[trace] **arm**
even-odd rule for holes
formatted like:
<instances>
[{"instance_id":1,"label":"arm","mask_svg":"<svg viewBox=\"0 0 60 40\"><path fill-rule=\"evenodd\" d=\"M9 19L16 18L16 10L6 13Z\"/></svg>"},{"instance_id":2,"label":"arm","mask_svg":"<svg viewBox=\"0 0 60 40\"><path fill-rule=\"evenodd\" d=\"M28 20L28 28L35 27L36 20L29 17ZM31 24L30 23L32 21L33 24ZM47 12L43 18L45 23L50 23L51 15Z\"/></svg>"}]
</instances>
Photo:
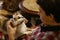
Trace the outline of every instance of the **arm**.
<instances>
[{"instance_id":1,"label":"arm","mask_svg":"<svg viewBox=\"0 0 60 40\"><path fill-rule=\"evenodd\" d=\"M10 24L11 20L10 19L7 23L7 31L9 38L9 40L15 40L15 37L16 27L13 28Z\"/></svg>"},{"instance_id":2,"label":"arm","mask_svg":"<svg viewBox=\"0 0 60 40\"><path fill-rule=\"evenodd\" d=\"M40 18L43 23L47 25L54 26L58 26L56 25L60 26L60 23L58 23L54 20L54 16L52 14L49 16L46 15L44 10L40 7L40 15L39 13L40 17Z\"/></svg>"}]
</instances>

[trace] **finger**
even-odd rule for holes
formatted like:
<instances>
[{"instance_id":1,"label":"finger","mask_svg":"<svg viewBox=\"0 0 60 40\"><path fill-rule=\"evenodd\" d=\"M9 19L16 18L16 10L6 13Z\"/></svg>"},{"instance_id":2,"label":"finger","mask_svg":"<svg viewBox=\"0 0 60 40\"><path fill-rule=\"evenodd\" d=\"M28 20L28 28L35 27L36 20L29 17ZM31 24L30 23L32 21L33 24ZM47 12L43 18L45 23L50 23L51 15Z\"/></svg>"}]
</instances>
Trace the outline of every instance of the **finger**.
<instances>
[{"instance_id":1,"label":"finger","mask_svg":"<svg viewBox=\"0 0 60 40\"><path fill-rule=\"evenodd\" d=\"M7 24L7 29L8 27L12 29L16 29L16 26L13 26L12 21L12 19L11 19L7 22L6 26Z\"/></svg>"},{"instance_id":2,"label":"finger","mask_svg":"<svg viewBox=\"0 0 60 40\"><path fill-rule=\"evenodd\" d=\"M12 20L11 18L8 22L7 20L6 26L7 24L7 27L11 27L11 24L9 24L13 21Z\"/></svg>"}]
</instances>

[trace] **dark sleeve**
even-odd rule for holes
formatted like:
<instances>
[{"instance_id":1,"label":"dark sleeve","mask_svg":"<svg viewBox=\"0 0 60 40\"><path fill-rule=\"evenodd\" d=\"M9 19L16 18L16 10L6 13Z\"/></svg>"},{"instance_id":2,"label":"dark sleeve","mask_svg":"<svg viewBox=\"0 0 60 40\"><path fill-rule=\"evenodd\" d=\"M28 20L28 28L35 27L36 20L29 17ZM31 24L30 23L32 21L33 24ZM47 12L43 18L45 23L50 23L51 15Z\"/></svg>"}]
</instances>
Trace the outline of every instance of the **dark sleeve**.
<instances>
[{"instance_id":1,"label":"dark sleeve","mask_svg":"<svg viewBox=\"0 0 60 40\"><path fill-rule=\"evenodd\" d=\"M59 31L60 30L60 26L47 26L43 27L42 25L41 30L42 31Z\"/></svg>"}]
</instances>

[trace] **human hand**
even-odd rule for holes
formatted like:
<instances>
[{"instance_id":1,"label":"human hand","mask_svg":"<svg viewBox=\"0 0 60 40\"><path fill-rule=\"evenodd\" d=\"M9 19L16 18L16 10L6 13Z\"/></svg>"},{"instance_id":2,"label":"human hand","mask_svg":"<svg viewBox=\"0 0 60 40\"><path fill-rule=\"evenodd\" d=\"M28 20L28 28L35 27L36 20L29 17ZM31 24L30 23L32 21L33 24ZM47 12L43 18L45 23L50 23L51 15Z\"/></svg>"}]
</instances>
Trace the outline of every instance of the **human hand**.
<instances>
[{"instance_id":1,"label":"human hand","mask_svg":"<svg viewBox=\"0 0 60 40\"><path fill-rule=\"evenodd\" d=\"M11 24L12 20L10 18L9 22L8 20L6 24L7 28L7 32L9 37L9 40L14 40L15 39L14 35L15 37L16 28L18 27L12 27Z\"/></svg>"}]
</instances>

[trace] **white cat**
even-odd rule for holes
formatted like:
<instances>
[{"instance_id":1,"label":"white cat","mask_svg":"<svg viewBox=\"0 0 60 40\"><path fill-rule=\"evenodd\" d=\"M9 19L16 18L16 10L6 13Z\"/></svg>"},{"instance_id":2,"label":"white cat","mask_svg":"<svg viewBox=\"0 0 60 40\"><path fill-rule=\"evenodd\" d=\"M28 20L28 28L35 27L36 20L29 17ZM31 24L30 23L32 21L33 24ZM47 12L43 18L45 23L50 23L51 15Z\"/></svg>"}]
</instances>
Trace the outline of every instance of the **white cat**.
<instances>
[{"instance_id":1,"label":"white cat","mask_svg":"<svg viewBox=\"0 0 60 40\"><path fill-rule=\"evenodd\" d=\"M14 26L18 25L16 32L16 37L18 37L24 34L31 34L33 31L33 29L28 28L25 23L25 22L27 19L22 16L19 12L16 12L13 16L13 25L16 25Z\"/></svg>"}]
</instances>

